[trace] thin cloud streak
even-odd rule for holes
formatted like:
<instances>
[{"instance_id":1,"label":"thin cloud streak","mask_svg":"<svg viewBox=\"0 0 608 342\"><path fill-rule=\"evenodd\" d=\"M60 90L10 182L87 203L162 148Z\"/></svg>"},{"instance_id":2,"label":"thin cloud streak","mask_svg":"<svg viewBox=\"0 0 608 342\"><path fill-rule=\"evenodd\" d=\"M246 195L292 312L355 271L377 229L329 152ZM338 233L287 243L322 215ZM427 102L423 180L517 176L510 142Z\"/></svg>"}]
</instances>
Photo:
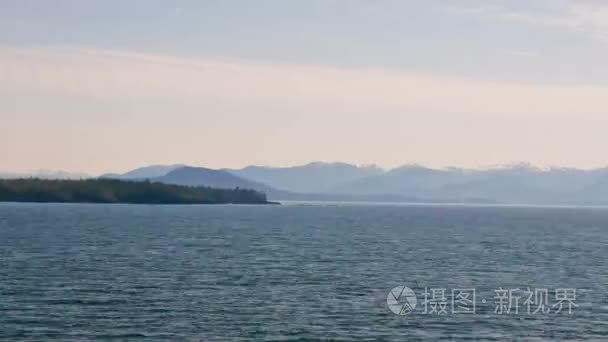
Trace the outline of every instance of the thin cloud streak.
<instances>
[{"instance_id":1,"label":"thin cloud streak","mask_svg":"<svg viewBox=\"0 0 608 342\"><path fill-rule=\"evenodd\" d=\"M608 43L608 6L604 3L589 1L578 1L567 1L565 6L560 6L561 2L555 2L559 7L541 12L521 9L516 10L494 5L483 5L475 7L444 7L445 11L451 13L457 13L465 15L480 16L499 19L508 22L523 23L528 25L548 27L581 33L604 42Z\"/></svg>"},{"instance_id":2,"label":"thin cloud streak","mask_svg":"<svg viewBox=\"0 0 608 342\"><path fill-rule=\"evenodd\" d=\"M127 98L165 98L192 103L212 99L236 101L243 103L259 102L328 106L356 112L373 111L387 111L409 113L460 113L480 115L533 115L550 116L554 115L575 116L582 114L602 118L608 105L608 88L593 86L561 86L524 84L459 78L442 75L428 74L399 69L347 68L286 64L265 64L203 57L191 58L76 47L29 47L25 48L3 47L0 51L0 91L26 94L32 92L54 95L116 99Z\"/></svg>"}]
</instances>

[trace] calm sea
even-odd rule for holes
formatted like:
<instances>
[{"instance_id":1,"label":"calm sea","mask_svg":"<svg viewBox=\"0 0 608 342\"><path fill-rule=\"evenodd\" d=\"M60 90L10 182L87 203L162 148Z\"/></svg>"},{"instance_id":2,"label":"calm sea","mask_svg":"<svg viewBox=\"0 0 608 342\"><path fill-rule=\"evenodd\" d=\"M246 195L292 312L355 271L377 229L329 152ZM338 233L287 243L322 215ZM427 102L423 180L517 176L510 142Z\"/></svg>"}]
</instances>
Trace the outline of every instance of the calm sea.
<instances>
[{"instance_id":1,"label":"calm sea","mask_svg":"<svg viewBox=\"0 0 608 342\"><path fill-rule=\"evenodd\" d=\"M349 205L220 206L75 205L71 204L0 204L0 339L8 341L164 340L179 341L360 339L377 340L575 340L608 340L608 209L435 206Z\"/></svg>"}]
</instances>

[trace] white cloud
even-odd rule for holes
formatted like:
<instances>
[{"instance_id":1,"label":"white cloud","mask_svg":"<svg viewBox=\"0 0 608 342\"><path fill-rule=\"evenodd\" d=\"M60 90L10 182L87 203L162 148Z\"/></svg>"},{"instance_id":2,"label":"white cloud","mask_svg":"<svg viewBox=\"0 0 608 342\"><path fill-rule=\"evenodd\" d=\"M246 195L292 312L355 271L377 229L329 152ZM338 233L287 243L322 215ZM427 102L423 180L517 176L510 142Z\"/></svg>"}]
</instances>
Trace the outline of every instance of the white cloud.
<instances>
[{"instance_id":1,"label":"white cloud","mask_svg":"<svg viewBox=\"0 0 608 342\"><path fill-rule=\"evenodd\" d=\"M10 93L62 95L110 99L133 98L164 98L195 106L197 102L219 100L243 104L254 103L284 104L304 108L338 108L344 111L362 112L429 113L460 113L486 115L592 115L603 117L608 106L608 88L588 86L558 86L525 84L465 79L393 69L354 69L282 64L258 64L239 61L228 61L210 58L189 58L82 48L0 48L0 92Z\"/></svg>"},{"instance_id":2,"label":"white cloud","mask_svg":"<svg viewBox=\"0 0 608 342\"><path fill-rule=\"evenodd\" d=\"M568 30L583 33L600 40L608 42L608 3L604 2L586 1L579 0L573 1L566 1L565 6L560 2L548 2L543 11L526 9L516 9L497 6L487 5L463 8L454 7L444 8L449 12L463 14L498 18L505 21L516 22Z\"/></svg>"}]
</instances>

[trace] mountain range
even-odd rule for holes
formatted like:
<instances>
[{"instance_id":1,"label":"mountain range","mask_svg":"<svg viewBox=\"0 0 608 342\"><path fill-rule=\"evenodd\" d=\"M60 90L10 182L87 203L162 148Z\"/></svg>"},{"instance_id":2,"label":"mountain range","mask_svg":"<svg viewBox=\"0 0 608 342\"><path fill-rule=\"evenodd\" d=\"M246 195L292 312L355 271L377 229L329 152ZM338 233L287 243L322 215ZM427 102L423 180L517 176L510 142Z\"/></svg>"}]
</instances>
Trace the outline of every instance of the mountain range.
<instances>
[{"instance_id":1,"label":"mountain range","mask_svg":"<svg viewBox=\"0 0 608 342\"><path fill-rule=\"evenodd\" d=\"M524 163L479 170L456 168L435 169L417 165L407 165L387 171L375 166L360 166L344 163L330 163L315 162L304 165L291 167L273 167L251 166L240 169L214 169L182 165L154 165L138 168L122 174L105 174L99 177L132 180L147 180L170 184L224 188L252 189L265 192L270 200L381 201L507 203L549 204L608 204L608 168L588 170L555 167L543 169ZM65 173L58 173L59 176L66 177Z\"/></svg>"},{"instance_id":2,"label":"mountain range","mask_svg":"<svg viewBox=\"0 0 608 342\"><path fill-rule=\"evenodd\" d=\"M143 179L159 177L163 176L172 171L179 168L187 166L182 164L175 164L171 165L153 165L141 167L127 172L122 174L114 173L107 173L98 177L101 178L105 178L122 179L126 180L131 179Z\"/></svg>"},{"instance_id":3,"label":"mountain range","mask_svg":"<svg viewBox=\"0 0 608 342\"><path fill-rule=\"evenodd\" d=\"M328 163L315 162L304 165L292 167L282 167L278 168L270 167L251 166L240 169L224 169L237 176L253 180L270 185L276 188L294 192L307 193L323 193L332 192L333 188L340 184L344 184L364 178L383 174L384 170L375 166L357 166L345 163Z\"/></svg>"}]
</instances>

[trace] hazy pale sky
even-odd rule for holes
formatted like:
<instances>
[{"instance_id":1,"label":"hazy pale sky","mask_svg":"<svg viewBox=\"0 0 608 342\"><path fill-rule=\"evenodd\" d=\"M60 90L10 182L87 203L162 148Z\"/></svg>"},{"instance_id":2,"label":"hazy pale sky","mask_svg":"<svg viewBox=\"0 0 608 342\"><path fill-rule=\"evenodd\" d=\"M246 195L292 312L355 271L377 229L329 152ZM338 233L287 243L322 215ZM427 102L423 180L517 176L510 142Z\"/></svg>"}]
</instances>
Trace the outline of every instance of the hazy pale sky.
<instances>
[{"instance_id":1,"label":"hazy pale sky","mask_svg":"<svg viewBox=\"0 0 608 342\"><path fill-rule=\"evenodd\" d=\"M608 1L561 0L491 1L369 1L250 1L58 0L50 1L0 0L0 171L19 171L48 168L95 173L126 170L147 164L182 163L212 167L238 167L250 164L288 166L317 160L375 163L386 168L414 162L435 167L448 166L478 167L519 161L586 168L607 166L608 116Z\"/></svg>"}]
</instances>

